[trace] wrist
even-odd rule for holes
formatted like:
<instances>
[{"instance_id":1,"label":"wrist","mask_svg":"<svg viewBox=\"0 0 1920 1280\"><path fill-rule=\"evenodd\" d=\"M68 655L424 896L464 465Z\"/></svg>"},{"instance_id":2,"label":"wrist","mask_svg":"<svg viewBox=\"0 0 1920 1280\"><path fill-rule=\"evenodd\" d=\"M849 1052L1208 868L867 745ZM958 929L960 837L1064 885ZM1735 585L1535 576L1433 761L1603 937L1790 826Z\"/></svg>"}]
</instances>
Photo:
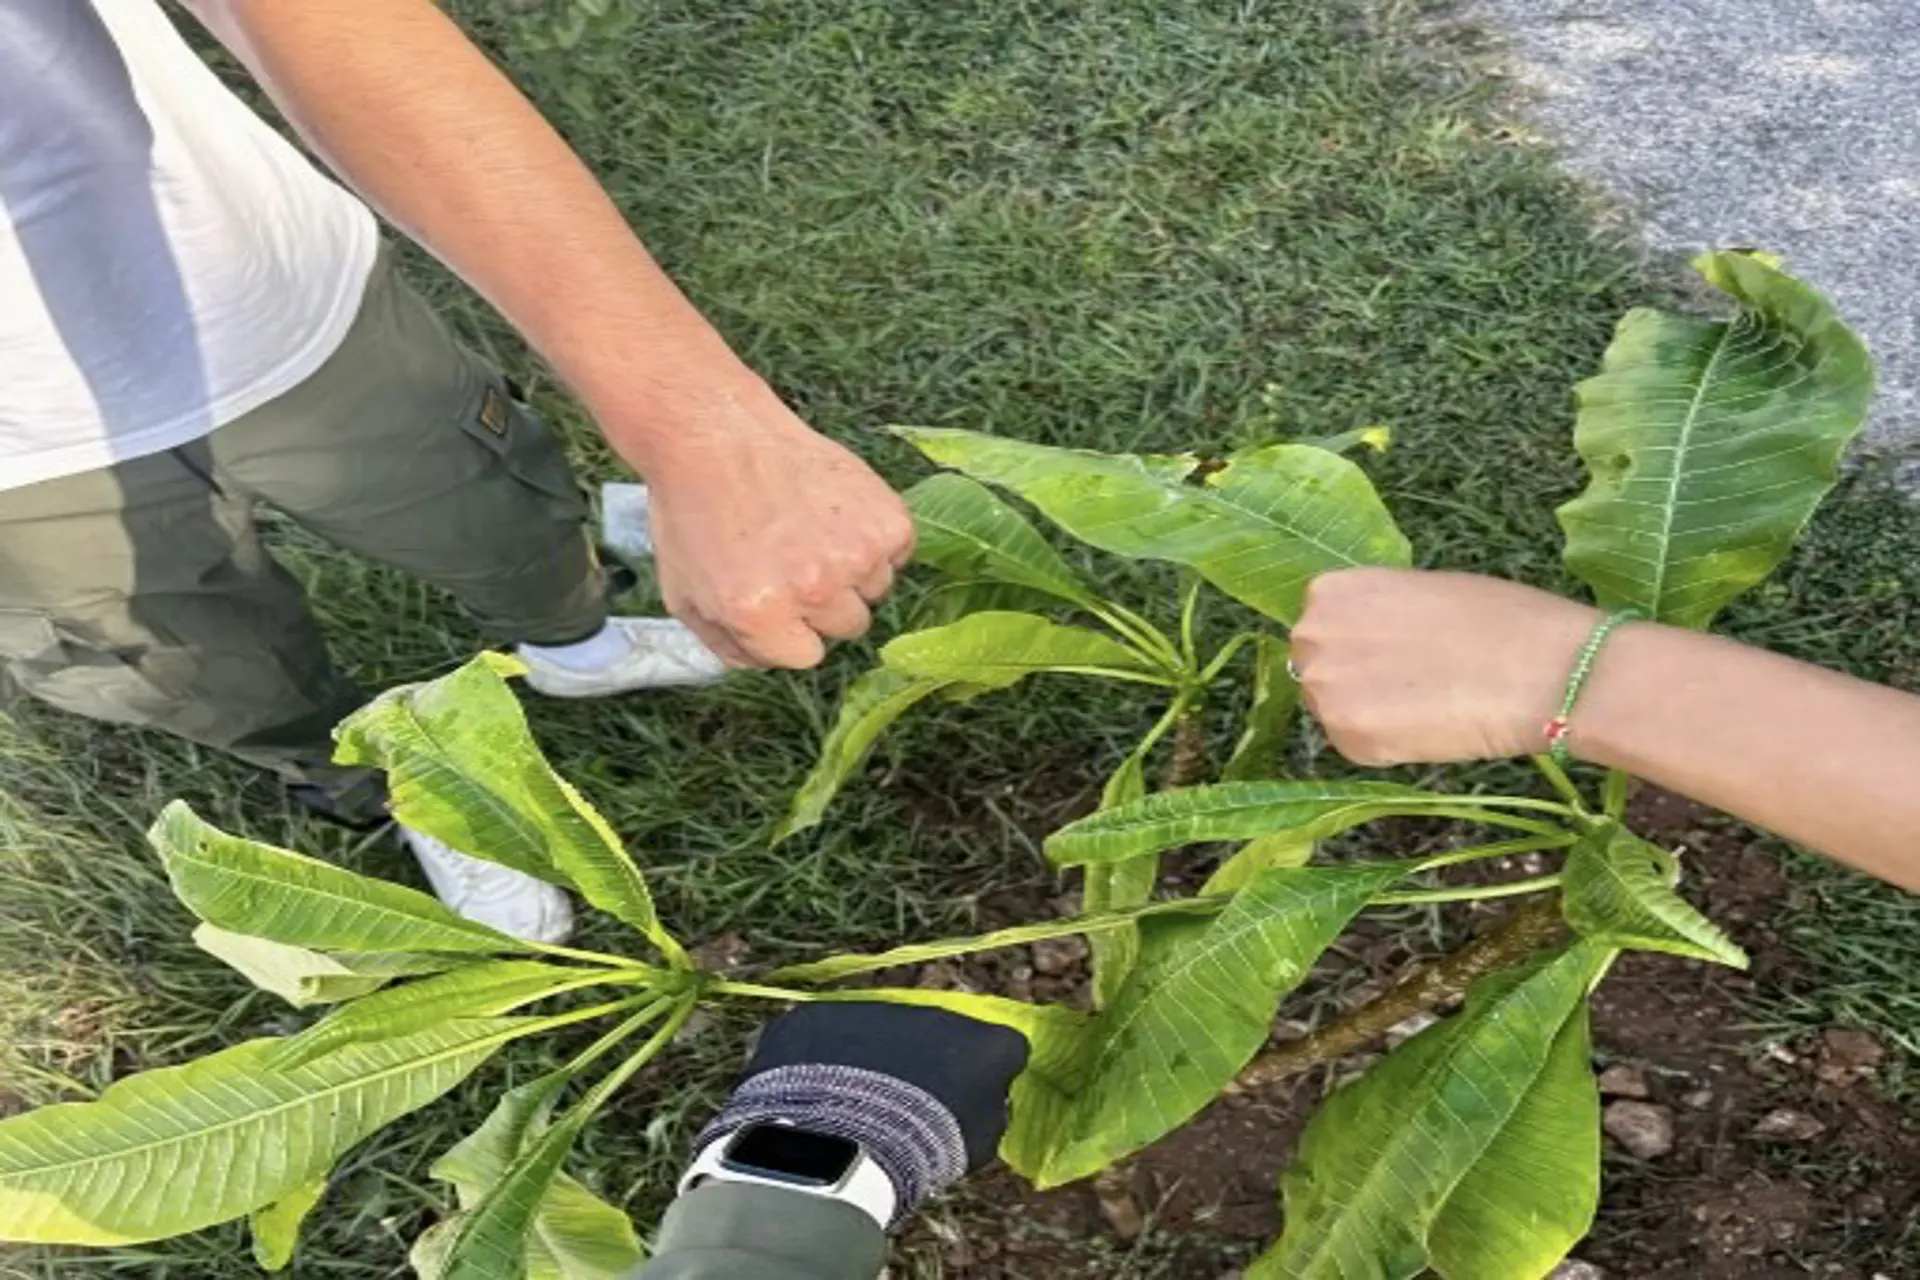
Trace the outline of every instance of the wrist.
<instances>
[{"instance_id":1,"label":"wrist","mask_svg":"<svg viewBox=\"0 0 1920 1280\"><path fill-rule=\"evenodd\" d=\"M934 1193L966 1174L968 1149L958 1118L937 1098L915 1084L883 1072L842 1065L796 1064L775 1067L749 1077L695 1142L697 1154L688 1177L733 1175L752 1181L755 1169L767 1175L762 1181L782 1182L780 1160L792 1161L788 1185L815 1195L846 1196L866 1212L884 1215L886 1226L905 1218ZM783 1132L819 1140L780 1151L778 1143L760 1141L756 1150L744 1149L744 1139L773 1137ZM858 1157L843 1168L824 1168L835 1141ZM863 1160L884 1180L886 1196L878 1195L872 1178L857 1166ZM813 1186L805 1185L808 1172L819 1176Z\"/></svg>"},{"instance_id":2,"label":"wrist","mask_svg":"<svg viewBox=\"0 0 1920 1280\"><path fill-rule=\"evenodd\" d=\"M1570 679L1580 658L1581 650L1605 616L1598 608L1564 600L1556 600L1557 608L1540 611L1509 668L1515 685L1510 715L1515 738L1524 754L1544 754L1551 746L1552 727L1561 710Z\"/></svg>"},{"instance_id":3,"label":"wrist","mask_svg":"<svg viewBox=\"0 0 1920 1280\"><path fill-rule=\"evenodd\" d=\"M1672 631L1644 620L1630 620L1616 627L1597 652L1578 699L1567 718L1565 745L1571 755L1588 763L1610 768L1627 767L1628 730L1637 716L1632 708L1645 704L1641 688L1643 673L1660 662L1659 653Z\"/></svg>"}]
</instances>

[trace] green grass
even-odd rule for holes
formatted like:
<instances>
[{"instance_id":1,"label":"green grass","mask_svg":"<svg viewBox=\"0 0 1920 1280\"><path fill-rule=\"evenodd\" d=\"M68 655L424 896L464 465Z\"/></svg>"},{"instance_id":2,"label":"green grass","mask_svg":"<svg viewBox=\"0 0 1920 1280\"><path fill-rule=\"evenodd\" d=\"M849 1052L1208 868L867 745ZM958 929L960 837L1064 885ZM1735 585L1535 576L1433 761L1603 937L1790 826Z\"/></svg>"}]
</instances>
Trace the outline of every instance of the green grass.
<instances>
[{"instance_id":1,"label":"green grass","mask_svg":"<svg viewBox=\"0 0 1920 1280\"><path fill-rule=\"evenodd\" d=\"M454 6L526 81L710 316L804 414L905 481L918 469L878 428L899 421L979 426L1038 440L1110 448L1217 448L1278 433L1314 435L1385 421L1397 443L1375 472L1425 561L1565 586L1550 509L1580 483L1567 441L1567 387L1591 368L1621 310L1671 286L1596 237L1580 199L1540 157L1500 141L1480 88L1413 67L1410 6L1382 6L1371 20L1343 7L1121 0L1106 4L746 0L726 6L659 0L628 30L552 51L544 13L469 0ZM741 677L714 691L532 710L549 751L645 856L667 918L695 939L737 930L769 956L965 930L987 894L1052 885L1035 840L1080 807L1153 712L1144 694L1093 701L1068 680L909 724L817 832L774 854L763 841L861 654L847 649L818 674ZM285 807L271 786L193 748L20 706L0 732L0 1095L22 1104L90 1095L116 1076L295 1024L288 1012L200 954L139 836L164 799L183 793L219 824L401 878L411 873L397 849L319 828ZM1912 680L1920 668L1919 525L1900 503L1863 490L1827 516L1792 571L1735 617L1740 633L1875 676ZM502 1079L524 1079L561 1055L565 1046L516 1048L456 1095L354 1153L312 1226L298 1274L346 1278L402 1275L405 1244L441 1202L425 1166L480 1118ZM443 671L476 642L444 600L412 582L281 529L276 546L309 584L342 663L371 686ZM574 1167L646 1220L737 1056L744 1027L720 1026L644 1077L585 1141ZM1911 904L1824 870L1808 917L1884 957L1885 979L1827 949L1842 983L1818 985L1782 1016L1890 1021L1912 1007ZM117 1254L19 1250L0 1256L0 1276L221 1280L255 1274L237 1228ZM603 448L499 322L436 271L415 263L418 277L569 431L591 477L615 475ZM1165 576L1095 565L1114 592L1152 598ZM1149 1247L1085 1274L1166 1275L1164 1255ZM914 1276L944 1275L935 1252L905 1262Z\"/></svg>"}]
</instances>

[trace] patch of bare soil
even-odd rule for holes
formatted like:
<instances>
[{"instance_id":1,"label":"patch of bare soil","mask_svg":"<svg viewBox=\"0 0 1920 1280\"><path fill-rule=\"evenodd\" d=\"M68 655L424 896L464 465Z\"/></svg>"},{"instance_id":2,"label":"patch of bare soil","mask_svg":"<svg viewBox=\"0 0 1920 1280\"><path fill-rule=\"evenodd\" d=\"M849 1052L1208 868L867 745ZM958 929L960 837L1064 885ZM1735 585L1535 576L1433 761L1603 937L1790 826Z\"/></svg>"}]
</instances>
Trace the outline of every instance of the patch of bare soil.
<instances>
[{"instance_id":1,"label":"patch of bare soil","mask_svg":"<svg viewBox=\"0 0 1920 1280\"><path fill-rule=\"evenodd\" d=\"M1767 1046L1742 1025L1740 1007L1758 989L1792 982L1792 959L1767 925L1788 889L1776 864L1733 827L1674 797L1648 791L1635 802L1634 826L1661 844L1686 849L1687 893L1753 954L1748 975L1669 956L1625 956L1594 999L1596 1066L1603 1069L1608 1116L1604 1191L1598 1223L1575 1255L1608 1280L1768 1280L1813 1276L1842 1280L1920 1279L1920 1129L1876 1096L1873 1083L1888 1050L1860 1032L1833 1027L1803 1043ZM1361 1058L1264 1090L1231 1094L1109 1178L1037 1194L1003 1169L971 1182L955 1208L908 1233L895 1274L975 1280L1070 1276L1226 1280L1281 1225L1276 1183L1304 1123L1329 1088L1366 1063ZM917 980L1041 999L1080 999L1084 957L1070 947L1001 953L959 966L929 967ZM1371 971L1356 995L1379 989L1406 968L1405 939L1361 936L1347 951ZM1061 904L1005 903L1008 919L1031 919ZM1299 1034L1283 1020L1275 1036Z\"/></svg>"}]
</instances>

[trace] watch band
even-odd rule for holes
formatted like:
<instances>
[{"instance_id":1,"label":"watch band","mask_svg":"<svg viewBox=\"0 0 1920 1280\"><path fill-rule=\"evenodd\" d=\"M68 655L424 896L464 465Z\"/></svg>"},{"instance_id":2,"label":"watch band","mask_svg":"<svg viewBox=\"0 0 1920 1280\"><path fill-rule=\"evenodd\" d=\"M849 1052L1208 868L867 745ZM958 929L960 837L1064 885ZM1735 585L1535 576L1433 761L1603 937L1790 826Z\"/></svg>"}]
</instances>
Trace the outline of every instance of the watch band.
<instances>
[{"instance_id":1,"label":"watch band","mask_svg":"<svg viewBox=\"0 0 1920 1280\"><path fill-rule=\"evenodd\" d=\"M729 1150L746 1131L742 1129L704 1147L682 1177L676 1190L681 1196L707 1182L716 1182L773 1187L819 1198L838 1201L859 1209L885 1230L891 1227L898 1208L898 1193L882 1167L861 1150L850 1167L832 1186L817 1186L754 1172L726 1162Z\"/></svg>"}]
</instances>

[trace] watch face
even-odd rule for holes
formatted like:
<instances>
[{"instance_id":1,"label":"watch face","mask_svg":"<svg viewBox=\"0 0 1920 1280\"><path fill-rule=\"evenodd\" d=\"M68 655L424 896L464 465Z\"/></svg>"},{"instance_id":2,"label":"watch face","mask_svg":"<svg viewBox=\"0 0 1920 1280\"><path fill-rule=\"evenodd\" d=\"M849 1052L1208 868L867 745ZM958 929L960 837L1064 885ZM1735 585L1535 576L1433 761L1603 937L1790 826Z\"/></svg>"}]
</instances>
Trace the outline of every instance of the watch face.
<instances>
[{"instance_id":1,"label":"watch face","mask_svg":"<svg viewBox=\"0 0 1920 1280\"><path fill-rule=\"evenodd\" d=\"M728 1145L719 1163L729 1171L790 1183L798 1186L823 1189L837 1186L856 1165L862 1152L853 1141L779 1125L762 1123L746 1127Z\"/></svg>"}]
</instances>

